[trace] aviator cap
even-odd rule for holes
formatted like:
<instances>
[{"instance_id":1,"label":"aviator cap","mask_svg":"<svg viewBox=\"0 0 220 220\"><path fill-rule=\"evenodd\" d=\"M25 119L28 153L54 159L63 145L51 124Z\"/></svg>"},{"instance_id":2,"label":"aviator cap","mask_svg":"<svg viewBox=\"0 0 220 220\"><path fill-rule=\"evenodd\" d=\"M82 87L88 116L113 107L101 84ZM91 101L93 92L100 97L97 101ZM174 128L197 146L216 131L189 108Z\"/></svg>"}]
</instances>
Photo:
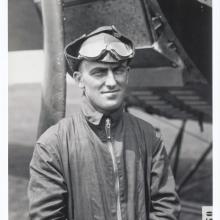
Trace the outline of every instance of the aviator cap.
<instances>
[{"instance_id":1,"label":"aviator cap","mask_svg":"<svg viewBox=\"0 0 220 220\"><path fill-rule=\"evenodd\" d=\"M116 63L124 61L129 60L134 57L135 50L132 41L127 38L120 33L114 26L105 26L99 28L87 35L85 34L80 37L74 41L69 43L65 48L64 52L70 71L68 71L71 76L73 75L73 72L78 70L79 63L83 60L103 62L104 63Z\"/></svg>"}]
</instances>

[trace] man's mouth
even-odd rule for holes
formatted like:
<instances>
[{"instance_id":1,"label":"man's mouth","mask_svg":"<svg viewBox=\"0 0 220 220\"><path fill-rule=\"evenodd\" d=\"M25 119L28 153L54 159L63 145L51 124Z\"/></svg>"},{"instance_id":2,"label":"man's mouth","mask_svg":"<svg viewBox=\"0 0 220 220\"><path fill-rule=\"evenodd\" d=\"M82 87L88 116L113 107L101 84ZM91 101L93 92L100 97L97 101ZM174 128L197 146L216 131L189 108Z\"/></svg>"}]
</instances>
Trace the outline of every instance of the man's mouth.
<instances>
[{"instance_id":1,"label":"man's mouth","mask_svg":"<svg viewBox=\"0 0 220 220\"><path fill-rule=\"evenodd\" d=\"M111 94L119 92L121 90L117 89L119 90L114 90L106 91L102 91L103 94Z\"/></svg>"}]
</instances>

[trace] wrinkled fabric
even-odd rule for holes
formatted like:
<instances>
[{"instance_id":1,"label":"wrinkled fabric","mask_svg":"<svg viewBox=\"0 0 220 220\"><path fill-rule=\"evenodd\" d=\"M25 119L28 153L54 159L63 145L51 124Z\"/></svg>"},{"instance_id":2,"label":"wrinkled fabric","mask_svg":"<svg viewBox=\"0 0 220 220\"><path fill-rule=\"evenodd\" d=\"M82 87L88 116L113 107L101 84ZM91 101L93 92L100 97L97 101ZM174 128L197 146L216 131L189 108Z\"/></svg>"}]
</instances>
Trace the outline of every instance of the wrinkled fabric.
<instances>
[{"instance_id":1,"label":"wrinkled fabric","mask_svg":"<svg viewBox=\"0 0 220 220\"><path fill-rule=\"evenodd\" d=\"M115 179L111 157L107 147L107 140L104 126L106 116L97 112L84 100L81 110L75 113L72 117L63 119L57 124L48 129L40 138L37 142L30 165L30 180L28 190L30 218L38 220L42 219L71 220L117 220L117 214L115 186ZM177 220L180 209L179 200L175 190L175 184L164 145L162 140L157 136L152 126L146 122L122 111L121 108L113 114L107 116L112 119L112 142L118 168L120 192L121 215L123 220Z\"/></svg>"}]
</instances>

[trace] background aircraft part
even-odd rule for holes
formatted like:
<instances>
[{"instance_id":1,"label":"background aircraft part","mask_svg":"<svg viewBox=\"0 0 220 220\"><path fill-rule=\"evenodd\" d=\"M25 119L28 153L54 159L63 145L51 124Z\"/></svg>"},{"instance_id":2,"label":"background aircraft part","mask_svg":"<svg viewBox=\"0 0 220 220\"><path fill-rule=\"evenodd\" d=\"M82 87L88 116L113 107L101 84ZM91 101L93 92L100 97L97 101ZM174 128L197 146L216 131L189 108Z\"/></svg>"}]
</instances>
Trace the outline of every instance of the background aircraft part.
<instances>
[{"instance_id":1,"label":"background aircraft part","mask_svg":"<svg viewBox=\"0 0 220 220\"><path fill-rule=\"evenodd\" d=\"M150 114L156 114L167 118L185 120L185 119L192 120L196 120L200 122L212 122L212 109L211 102L210 93L207 92L207 86L203 85L198 85L194 87L190 86L171 86L172 82L171 79L169 82L169 77L163 81L163 79L170 74L159 75L159 76L155 74L155 78L150 78L152 75L147 73L144 73L150 75L148 84L143 85L140 82L139 86L130 86L130 92L127 98L128 106L139 106L145 111ZM133 74L130 78L135 82L142 81L147 83L144 79ZM152 100L155 96L159 97L157 101ZM158 83L158 86L155 84ZM157 80L157 82L154 81Z\"/></svg>"},{"instance_id":2,"label":"background aircraft part","mask_svg":"<svg viewBox=\"0 0 220 220\"><path fill-rule=\"evenodd\" d=\"M157 0L165 16L176 36L179 40L184 48L186 55L186 57L184 53L181 57L188 63L187 68L191 76L187 81L192 82L192 76L196 74L198 75L202 74L205 79L211 84L212 80L212 14L211 1L199 0L183 1L185 0ZM153 4L157 4L156 1L152 1ZM199 69L200 74L196 73ZM187 59L190 57L191 60ZM198 78L194 76L195 79Z\"/></svg>"},{"instance_id":3,"label":"background aircraft part","mask_svg":"<svg viewBox=\"0 0 220 220\"><path fill-rule=\"evenodd\" d=\"M182 178L179 183L177 187L177 191L180 192L181 192L182 189L185 185L198 169L200 167L201 163L203 163L207 156L210 152L212 149L212 143L210 143L210 144L207 148L198 159L196 163L191 166L189 170Z\"/></svg>"},{"instance_id":4,"label":"background aircraft part","mask_svg":"<svg viewBox=\"0 0 220 220\"><path fill-rule=\"evenodd\" d=\"M66 83L65 64L63 52L64 46L63 30L62 15L62 7L61 1L47 0L41 0L43 18L44 36L44 41L45 63L45 69L44 80L42 86L42 94L41 109L38 128L38 136L42 134L47 128L54 124L58 121L65 116L66 98Z\"/></svg>"},{"instance_id":5,"label":"background aircraft part","mask_svg":"<svg viewBox=\"0 0 220 220\"><path fill-rule=\"evenodd\" d=\"M173 77L169 78L167 69L163 69L165 78L162 73L158 78L162 80L157 80L157 83L163 82L163 88L158 90L161 94L160 100L168 101L167 105L151 105L150 111L147 113L154 112L169 118L190 119L198 120L202 130L202 121L212 121L212 92L211 77L212 73L211 68L211 43L212 45L211 36L211 9L207 8L203 12L204 7L197 2L193 1L174 1L170 0L166 1L154 1L148 0L150 11L157 25L156 33L157 31L159 35L164 34L168 40L168 45L180 55L184 63L184 68L182 72L180 69L182 76L182 86L177 84L177 89L172 83L172 79L176 79ZM194 95L200 98L196 101L190 100L192 95L189 94L183 99L177 93L185 93L187 90L192 91ZM150 79L149 85L146 85L148 91L150 90L154 93L156 85L152 86L152 82ZM176 15L176 9L177 5L183 19L179 19L180 16ZM174 28L184 28L185 32L183 34ZM142 106L146 106L150 103L142 99ZM172 30L163 13L165 12L166 17L170 18L169 22L172 26ZM131 90L136 90L135 85L131 85ZM171 107L173 105L173 109L167 113L167 109ZM146 79L149 78L148 70L146 70ZM188 13L188 9L192 6L189 15L185 18ZM176 95L174 93L170 94L174 90L178 90ZM185 46L192 49L185 51ZM166 46L166 40L161 44ZM198 66L194 64L194 59ZM183 49L182 42L185 44ZM163 11L159 8L162 6ZM189 22L190 18L193 22ZM175 35L177 33L178 40ZM175 111L179 108L179 112ZM179 6L184 5L184 8ZM189 41L192 37L193 40ZM205 67L201 65L206 65Z\"/></svg>"}]
</instances>

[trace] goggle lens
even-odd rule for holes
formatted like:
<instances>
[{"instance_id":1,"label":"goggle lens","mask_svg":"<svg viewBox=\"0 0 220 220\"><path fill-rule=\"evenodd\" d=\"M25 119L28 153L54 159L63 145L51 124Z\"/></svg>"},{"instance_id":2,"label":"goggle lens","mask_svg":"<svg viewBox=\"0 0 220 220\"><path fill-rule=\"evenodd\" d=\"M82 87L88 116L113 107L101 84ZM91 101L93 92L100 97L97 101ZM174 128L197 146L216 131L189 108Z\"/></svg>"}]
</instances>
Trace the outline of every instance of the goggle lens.
<instances>
[{"instance_id":1,"label":"goggle lens","mask_svg":"<svg viewBox=\"0 0 220 220\"><path fill-rule=\"evenodd\" d=\"M79 57L81 57L89 59L97 59L103 55L106 51L108 51L112 53L116 56L124 59L128 58L133 54L133 50L130 46L125 44L121 42L112 42L108 44L105 43L95 42L94 43L88 44L82 47L81 48L79 51Z\"/></svg>"},{"instance_id":2,"label":"goggle lens","mask_svg":"<svg viewBox=\"0 0 220 220\"><path fill-rule=\"evenodd\" d=\"M101 54L104 49L105 49L106 45L102 44L104 43L94 42L96 43L89 44L85 46L81 47L81 49L79 51L79 55L82 57L89 57L94 58L92 57L97 57Z\"/></svg>"}]
</instances>

